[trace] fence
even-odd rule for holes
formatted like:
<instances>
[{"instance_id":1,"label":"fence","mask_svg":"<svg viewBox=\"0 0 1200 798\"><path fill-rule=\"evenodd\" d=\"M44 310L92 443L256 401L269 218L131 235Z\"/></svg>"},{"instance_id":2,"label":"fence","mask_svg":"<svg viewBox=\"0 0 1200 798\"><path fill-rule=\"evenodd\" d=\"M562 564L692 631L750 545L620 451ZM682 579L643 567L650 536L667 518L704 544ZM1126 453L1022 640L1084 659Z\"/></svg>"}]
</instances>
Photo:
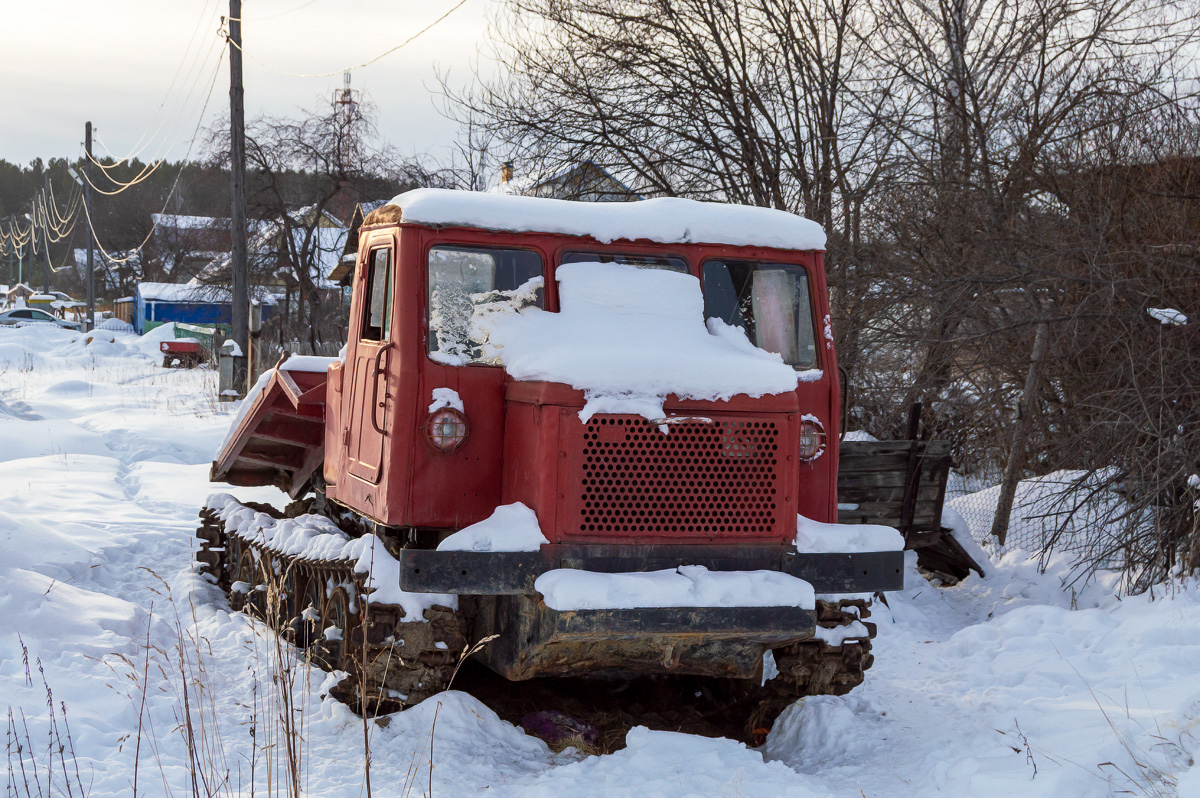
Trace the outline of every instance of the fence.
<instances>
[{"instance_id":1,"label":"fence","mask_svg":"<svg viewBox=\"0 0 1200 798\"><path fill-rule=\"evenodd\" d=\"M1017 549L1044 557L1054 553L1067 553L1074 561L1102 568L1120 567L1120 563L1115 555L1117 527L1115 522L1127 511L1119 495L1098 488L1100 475L1083 471L1061 471L1023 480L1018 484L1005 545L1000 547L990 534L1000 492L1000 474L969 476L953 473L947 488L944 523L950 524L952 512L961 516L975 541L995 556Z\"/></svg>"}]
</instances>

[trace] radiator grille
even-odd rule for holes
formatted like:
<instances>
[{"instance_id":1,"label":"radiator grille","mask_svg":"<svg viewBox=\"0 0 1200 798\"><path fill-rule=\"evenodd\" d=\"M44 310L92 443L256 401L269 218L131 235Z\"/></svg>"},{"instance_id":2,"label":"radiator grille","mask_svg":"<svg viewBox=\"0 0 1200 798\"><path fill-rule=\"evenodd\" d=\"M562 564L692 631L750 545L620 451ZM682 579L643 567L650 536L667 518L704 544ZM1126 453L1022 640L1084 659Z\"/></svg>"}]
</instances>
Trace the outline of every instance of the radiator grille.
<instances>
[{"instance_id":1,"label":"radiator grille","mask_svg":"<svg viewBox=\"0 0 1200 798\"><path fill-rule=\"evenodd\" d=\"M585 425L578 534L588 535L721 537L726 536L770 536L775 526L781 493L777 465L779 429L774 421L719 419L711 423L690 422L674 425L666 436L642 418L604 416L594 417Z\"/></svg>"}]
</instances>

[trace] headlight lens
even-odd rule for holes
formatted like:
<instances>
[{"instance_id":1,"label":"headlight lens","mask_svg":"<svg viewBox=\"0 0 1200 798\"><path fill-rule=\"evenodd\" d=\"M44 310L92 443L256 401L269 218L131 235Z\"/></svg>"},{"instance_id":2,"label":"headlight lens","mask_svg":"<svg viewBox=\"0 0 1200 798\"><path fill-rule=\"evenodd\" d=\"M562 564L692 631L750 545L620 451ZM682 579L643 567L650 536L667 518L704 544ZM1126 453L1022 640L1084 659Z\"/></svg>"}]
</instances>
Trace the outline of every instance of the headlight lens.
<instances>
[{"instance_id":1,"label":"headlight lens","mask_svg":"<svg viewBox=\"0 0 1200 798\"><path fill-rule=\"evenodd\" d=\"M826 435L822 426L816 419L806 418L801 423L801 428L799 454L801 460L809 462L813 461L820 457L826 446Z\"/></svg>"},{"instance_id":2,"label":"headlight lens","mask_svg":"<svg viewBox=\"0 0 1200 798\"><path fill-rule=\"evenodd\" d=\"M464 443L469 431L466 417L460 412L453 408L442 408L430 414L426 423L426 430L429 441L437 451L444 453L449 453L458 449Z\"/></svg>"}]
</instances>

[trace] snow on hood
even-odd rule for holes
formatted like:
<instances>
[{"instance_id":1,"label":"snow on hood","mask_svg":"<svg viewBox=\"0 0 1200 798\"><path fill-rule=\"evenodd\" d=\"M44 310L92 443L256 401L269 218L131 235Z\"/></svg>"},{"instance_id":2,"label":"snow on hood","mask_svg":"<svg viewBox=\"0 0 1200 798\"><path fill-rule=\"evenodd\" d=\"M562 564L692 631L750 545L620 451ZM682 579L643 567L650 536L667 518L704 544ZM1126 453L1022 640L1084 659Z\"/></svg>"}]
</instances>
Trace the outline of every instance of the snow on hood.
<instances>
[{"instance_id":1,"label":"snow on hood","mask_svg":"<svg viewBox=\"0 0 1200 798\"><path fill-rule=\"evenodd\" d=\"M602 242L645 239L662 243L703 243L771 247L800 250L824 250L827 237L818 223L785 211L761 207L702 202L677 198L660 198L628 203L592 203L502 194L423 188L401 194L388 203L401 207L403 222L442 226L461 226L516 232L540 232L592 237Z\"/></svg>"},{"instance_id":2,"label":"snow on hood","mask_svg":"<svg viewBox=\"0 0 1200 798\"><path fill-rule=\"evenodd\" d=\"M561 382L584 391L587 403L580 416L585 419L598 412L639 414L651 420L663 418L663 401L668 394L695 400L725 400L742 393L754 397L793 391L801 377L778 356L752 346L741 329L720 323L705 325L700 284L695 276L663 270L640 269L626 264L574 263L558 267L560 313L551 313L535 307L488 314L475 319L488 356L498 356L509 374L517 380Z\"/></svg>"}]
</instances>

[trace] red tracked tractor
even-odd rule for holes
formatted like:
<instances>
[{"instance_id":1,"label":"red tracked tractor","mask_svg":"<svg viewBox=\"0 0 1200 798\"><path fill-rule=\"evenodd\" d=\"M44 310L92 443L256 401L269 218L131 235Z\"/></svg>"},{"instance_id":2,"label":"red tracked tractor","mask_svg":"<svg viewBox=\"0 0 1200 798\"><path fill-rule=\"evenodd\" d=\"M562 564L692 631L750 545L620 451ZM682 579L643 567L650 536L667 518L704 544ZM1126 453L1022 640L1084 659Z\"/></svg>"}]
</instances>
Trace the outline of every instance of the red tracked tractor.
<instances>
[{"instance_id":1,"label":"red tracked tractor","mask_svg":"<svg viewBox=\"0 0 1200 798\"><path fill-rule=\"evenodd\" d=\"M313 646L327 666L352 673L352 695L411 704L445 687L459 658L476 641L489 639L471 655L508 679L590 674L671 674L719 677L753 694L759 727L796 696L849 691L872 663L866 595L902 587L902 546L839 546L837 537L797 549L797 516L832 524L838 521L839 430L844 409L832 339L819 227L779 211L668 200L603 205L421 189L369 213L359 235L347 344L342 359L291 358L263 376L212 467L211 480L239 486L276 485L296 500L283 511L217 497L202 511L200 567L231 594L231 602L271 616L300 645ZM748 340L806 376L785 392L705 401L665 395L662 420L604 411L584 417L585 392L561 382L515 379L475 336L471 317L501 301L559 311L558 268L569 263L618 263L690 274L703 290L703 314L744 330ZM644 574L698 565L710 572L779 573L811 584L818 600L789 606L550 606L537 588L542 575L567 570L606 574ZM844 521L884 521L915 538L937 534L947 462L943 451L905 442L884 451L855 450L858 497L841 508ZM438 550L445 538L518 501L533 511L546 542L532 551Z\"/></svg>"}]
</instances>

